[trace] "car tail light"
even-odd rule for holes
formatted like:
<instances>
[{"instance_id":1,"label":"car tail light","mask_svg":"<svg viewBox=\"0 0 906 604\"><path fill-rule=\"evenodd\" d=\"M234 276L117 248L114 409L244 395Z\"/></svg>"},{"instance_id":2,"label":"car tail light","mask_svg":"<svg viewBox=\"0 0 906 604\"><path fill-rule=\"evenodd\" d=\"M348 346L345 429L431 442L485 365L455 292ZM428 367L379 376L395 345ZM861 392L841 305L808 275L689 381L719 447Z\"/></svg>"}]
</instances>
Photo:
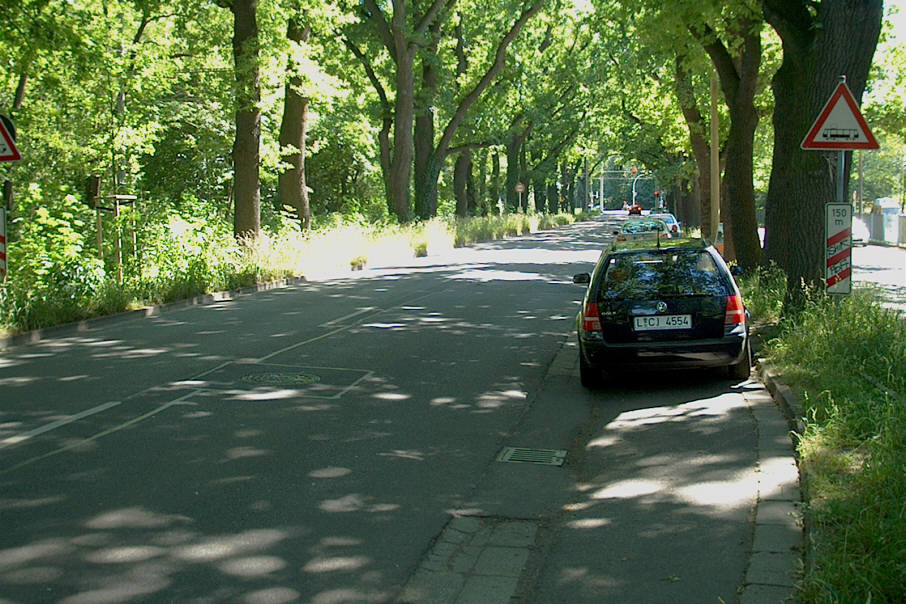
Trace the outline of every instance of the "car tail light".
<instances>
[{"instance_id":1,"label":"car tail light","mask_svg":"<svg viewBox=\"0 0 906 604\"><path fill-rule=\"evenodd\" d=\"M678 226L674 224L672 227L672 231L674 232L678 232Z\"/></svg>"},{"instance_id":2,"label":"car tail light","mask_svg":"<svg viewBox=\"0 0 906 604\"><path fill-rule=\"evenodd\" d=\"M737 294L735 295L728 296L726 305L725 318L725 325L733 325L744 324L746 320L745 313L745 308L741 296Z\"/></svg>"},{"instance_id":3,"label":"car tail light","mask_svg":"<svg viewBox=\"0 0 906 604\"><path fill-rule=\"evenodd\" d=\"M589 302L585 306L583 314L583 331L588 332L601 332L602 329L599 314L597 303Z\"/></svg>"}]
</instances>

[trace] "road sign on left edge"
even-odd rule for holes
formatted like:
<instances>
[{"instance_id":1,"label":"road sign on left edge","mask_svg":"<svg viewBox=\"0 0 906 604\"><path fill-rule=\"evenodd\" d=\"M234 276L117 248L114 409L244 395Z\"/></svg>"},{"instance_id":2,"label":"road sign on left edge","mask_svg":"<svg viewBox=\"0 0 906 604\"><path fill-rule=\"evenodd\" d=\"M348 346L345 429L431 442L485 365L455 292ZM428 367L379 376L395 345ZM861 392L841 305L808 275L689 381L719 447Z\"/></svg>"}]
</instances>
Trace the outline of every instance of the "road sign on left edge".
<instances>
[{"instance_id":1,"label":"road sign on left edge","mask_svg":"<svg viewBox=\"0 0 906 604\"><path fill-rule=\"evenodd\" d=\"M0 161L17 161L21 160L21 155L15 144L15 131L12 122L5 116L0 115Z\"/></svg>"}]
</instances>

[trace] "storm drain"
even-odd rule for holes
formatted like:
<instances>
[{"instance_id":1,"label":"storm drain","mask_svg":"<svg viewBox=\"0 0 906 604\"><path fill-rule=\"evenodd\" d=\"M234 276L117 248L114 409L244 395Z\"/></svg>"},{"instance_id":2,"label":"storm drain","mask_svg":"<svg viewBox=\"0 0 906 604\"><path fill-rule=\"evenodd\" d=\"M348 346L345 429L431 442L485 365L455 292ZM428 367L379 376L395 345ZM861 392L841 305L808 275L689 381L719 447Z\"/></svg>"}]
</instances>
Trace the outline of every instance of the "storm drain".
<instances>
[{"instance_id":1,"label":"storm drain","mask_svg":"<svg viewBox=\"0 0 906 604\"><path fill-rule=\"evenodd\" d=\"M496 459L499 462L512 462L559 466L563 466L567 454L567 450L542 449L506 446L501 450Z\"/></svg>"},{"instance_id":2,"label":"storm drain","mask_svg":"<svg viewBox=\"0 0 906 604\"><path fill-rule=\"evenodd\" d=\"M250 384L261 386L302 386L316 383L321 380L317 375L302 373L288 372L282 373L270 372L251 373L241 377L241 381Z\"/></svg>"}]
</instances>

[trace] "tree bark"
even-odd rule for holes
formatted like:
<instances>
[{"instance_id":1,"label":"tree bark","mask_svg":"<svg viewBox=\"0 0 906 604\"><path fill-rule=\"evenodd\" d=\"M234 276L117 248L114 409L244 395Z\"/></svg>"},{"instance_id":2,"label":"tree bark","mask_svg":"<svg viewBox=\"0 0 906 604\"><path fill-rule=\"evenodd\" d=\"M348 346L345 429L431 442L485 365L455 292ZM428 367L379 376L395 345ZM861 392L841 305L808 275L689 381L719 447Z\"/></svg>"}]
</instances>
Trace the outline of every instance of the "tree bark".
<instances>
[{"instance_id":1,"label":"tree bark","mask_svg":"<svg viewBox=\"0 0 906 604\"><path fill-rule=\"evenodd\" d=\"M234 16L233 50L236 86L236 111L235 115L236 131L232 154L234 169L234 232L237 237L256 237L260 231L260 184L259 175L260 153L260 128L261 114L260 109L259 50L258 29L256 17L257 0L234 0L222 5L229 8Z\"/></svg>"},{"instance_id":2,"label":"tree bark","mask_svg":"<svg viewBox=\"0 0 906 604\"><path fill-rule=\"evenodd\" d=\"M459 154L454 166L454 193L456 201L456 215L459 217L468 217L470 204L469 195L469 183L472 164L471 153L468 149Z\"/></svg>"},{"instance_id":3,"label":"tree bark","mask_svg":"<svg viewBox=\"0 0 906 604\"><path fill-rule=\"evenodd\" d=\"M427 194L432 167L435 133L435 119L433 103L437 93L438 81L437 72L434 62L430 60L424 60L422 64L421 95L421 106L418 110L415 118L414 143L415 155L414 159L415 179L415 215L421 219L428 219L436 215L437 209L437 197ZM432 42L428 49L428 53L436 53L437 49L439 33L439 22L431 27Z\"/></svg>"},{"instance_id":4,"label":"tree bark","mask_svg":"<svg viewBox=\"0 0 906 604\"><path fill-rule=\"evenodd\" d=\"M696 167L694 192L699 211L693 222L688 212L678 218L688 226L700 226L704 237L713 238L713 234L709 233L710 223L699 224L701 216L710 216L710 149L707 134L707 126L696 102L693 89L688 74L682 64L682 57L678 57L676 61L676 95L689 133L691 146Z\"/></svg>"},{"instance_id":5,"label":"tree bark","mask_svg":"<svg viewBox=\"0 0 906 604\"><path fill-rule=\"evenodd\" d=\"M290 59L287 69L287 80L285 86L284 108L279 137L282 160L290 166L281 172L278 179L280 198L283 203L294 208L299 219L302 230L307 232L311 227L311 215L305 170L306 135L308 118L309 97L300 94L299 89L302 84L302 77L296 72L297 68ZM298 19L290 18L287 27L287 37L291 42L304 44L309 41L311 30L310 26L301 24Z\"/></svg>"},{"instance_id":6,"label":"tree bark","mask_svg":"<svg viewBox=\"0 0 906 604\"><path fill-rule=\"evenodd\" d=\"M765 18L781 37L783 48L783 61L772 82L775 99L773 120L775 136L771 176L766 202L766 256L777 263L787 274L789 289L788 302L795 302L803 291L803 286L818 286L825 277L824 205L837 197L828 165L820 152L805 151L800 148L801 141L836 87L840 75L847 75L847 82L856 100L861 99L879 34L883 13L881 0L823 0L818 4L805 0L763 0Z\"/></svg>"},{"instance_id":7,"label":"tree bark","mask_svg":"<svg viewBox=\"0 0 906 604\"><path fill-rule=\"evenodd\" d=\"M492 153L492 160L491 179L489 189L489 199L491 206L491 212L498 212L500 197L500 159L499 152L495 149Z\"/></svg>"}]
</instances>

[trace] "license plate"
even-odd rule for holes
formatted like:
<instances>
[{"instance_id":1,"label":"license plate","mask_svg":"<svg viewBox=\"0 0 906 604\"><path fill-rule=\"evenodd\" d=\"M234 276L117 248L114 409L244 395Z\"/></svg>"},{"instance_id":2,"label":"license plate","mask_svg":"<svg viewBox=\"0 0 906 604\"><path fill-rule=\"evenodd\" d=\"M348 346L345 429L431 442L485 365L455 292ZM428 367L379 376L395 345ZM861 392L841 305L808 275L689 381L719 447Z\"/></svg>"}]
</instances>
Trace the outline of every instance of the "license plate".
<instances>
[{"instance_id":1,"label":"license plate","mask_svg":"<svg viewBox=\"0 0 906 604\"><path fill-rule=\"evenodd\" d=\"M692 329L691 315L658 315L656 316L638 316L634 317L634 331L674 330L679 329Z\"/></svg>"}]
</instances>

